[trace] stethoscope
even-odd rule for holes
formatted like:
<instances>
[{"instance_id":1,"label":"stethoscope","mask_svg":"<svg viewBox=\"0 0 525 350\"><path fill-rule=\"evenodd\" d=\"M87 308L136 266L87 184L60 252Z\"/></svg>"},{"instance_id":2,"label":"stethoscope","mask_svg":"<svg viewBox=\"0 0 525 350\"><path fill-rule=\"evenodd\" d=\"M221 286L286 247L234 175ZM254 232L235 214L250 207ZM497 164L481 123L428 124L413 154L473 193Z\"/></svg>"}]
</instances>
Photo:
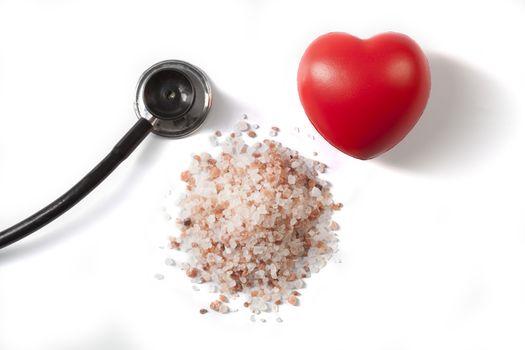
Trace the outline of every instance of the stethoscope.
<instances>
[{"instance_id":1,"label":"stethoscope","mask_svg":"<svg viewBox=\"0 0 525 350\"><path fill-rule=\"evenodd\" d=\"M202 125L210 110L212 99L211 83L205 73L198 68L186 62L177 60L168 60L157 63L145 71L140 78L137 86L134 107L139 120L135 124L100 163L67 192L50 204L26 219L5 230L0 232L0 249L9 245L31 234L51 222L71 208L86 196L96 187L131 154L150 132L166 137L175 138L182 138L194 132Z\"/></svg>"}]
</instances>

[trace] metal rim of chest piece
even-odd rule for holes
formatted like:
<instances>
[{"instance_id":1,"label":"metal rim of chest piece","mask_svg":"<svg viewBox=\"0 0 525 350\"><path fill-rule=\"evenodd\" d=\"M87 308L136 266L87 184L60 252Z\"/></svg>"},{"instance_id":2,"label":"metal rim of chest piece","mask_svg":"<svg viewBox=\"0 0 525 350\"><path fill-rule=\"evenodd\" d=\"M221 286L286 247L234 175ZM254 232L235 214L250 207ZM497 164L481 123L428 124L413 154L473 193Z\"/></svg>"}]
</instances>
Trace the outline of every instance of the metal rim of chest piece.
<instances>
[{"instance_id":1,"label":"metal rim of chest piece","mask_svg":"<svg viewBox=\"0 0 525 350\"><path fill-rule=\"evenodd\" d=\"M205 73L200 69L184 61L176 60L166 60L155 64L146 70L139 79L137 87L134 106L136 115L140 118L146 118L153 126L152 132L161 136L173 138L183 138L195 132L205 121L211 108L212 100L211 82Z\"/></svg>"}]
</instances>

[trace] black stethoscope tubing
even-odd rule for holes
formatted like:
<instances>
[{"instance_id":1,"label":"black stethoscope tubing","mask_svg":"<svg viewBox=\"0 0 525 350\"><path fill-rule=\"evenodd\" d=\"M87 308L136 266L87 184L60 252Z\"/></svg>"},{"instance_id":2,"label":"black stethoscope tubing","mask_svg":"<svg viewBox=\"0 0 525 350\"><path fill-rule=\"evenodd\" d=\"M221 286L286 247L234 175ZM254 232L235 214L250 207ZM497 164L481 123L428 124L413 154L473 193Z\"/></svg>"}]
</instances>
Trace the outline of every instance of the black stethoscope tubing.
<instances>
[{"instance_id":1,"label":"black stethoscope tubing","mask_svg":"<svg viewBox=\"0 0 525 350\"><path fill-rule=\"evenodd\" d=\"M152 130L152 124L144 118L140 118L128 132L113 148L110 153L73 187L57 199L50 204L34 214L9 228L0 232L0 249L18 241L43 227L70 209L86 196L114 171L118 166L122 162L127 158Z\"/></svg>"},{"instance_id":2,"label":"black stethoscope tubing","mask_svg":"<svg viewBox=\"0 0 525 350\"><path fill-rule=\"evenodd\" d=\"M139 119L127 133L113 148L110 153L73 187L53 202L36 213L16 224L0 232L0 249L12 244L20 240L43 227L63 214L85 197L105 179L131 154L150 132L163 136L174 138L179 138L187 136L199 128L206 118L211 107L211 84L205 73L196 67L186 62L177 60L169 60L157 63L144 72L139 80L135 103L135 110Z\"/></svg>"}]
</instances>

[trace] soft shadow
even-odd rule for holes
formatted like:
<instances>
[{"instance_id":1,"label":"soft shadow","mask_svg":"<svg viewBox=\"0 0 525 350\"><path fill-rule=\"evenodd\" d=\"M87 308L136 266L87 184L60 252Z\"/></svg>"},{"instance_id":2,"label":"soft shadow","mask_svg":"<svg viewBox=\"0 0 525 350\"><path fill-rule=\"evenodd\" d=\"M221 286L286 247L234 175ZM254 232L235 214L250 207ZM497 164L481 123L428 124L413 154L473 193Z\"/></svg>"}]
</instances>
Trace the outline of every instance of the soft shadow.
<instances>
[{"instance_id":1,"label":"soft shadow","mask_svg":"<svg viewBox=\"0 0 525 350\"><path fill-rule=\"evenodd\" d=\"M133 334L126 332L119 328L115 327L108 327L108 329L102 330L99 334L94 337L81 338L69 344L60 344L60 342L52 348L54 350L60 349L67 350L75 349L76 350L130 350L139 349L138 345L133 340Z\"/></svg>"},{"instance_id":2,"label":"soft shadow","mask_svg":"<svg viewBox=\"0 0 525 350\"><path fill-rule=\"evenodd\" d=\"M59 228L50 230L45 227L31 235L29 239L24 239L12 245L0 250L0 266L4 264L18 259L22 259L28 255L35 254L74 236L86 231L86 229L92 223L106 215L110 215L114 208L125 201L132 191L136 182L142 177L147 170L159 157L159 152L162 142L159 138L149 136L143 143L136 152L141 152L137 156L132 167L125 169L127 173L118 187L111 189L108 188L102 189L108 193L94 205L93 209L87 210L77 214L75 219L65 224L60 224L61 219L57 218ZM82 201L89 201L89 195ZM115 172L120 171L117 168ZM68 215L67 211L64 216Z\"/></svg>"},{"instance_id":3,"label":"soft shadow","mask_svg":"<svg viewBox=\"0 0 525 350\"><path fill-rule=\"evenodd\" d=\"M212 107L203 127L204 131L227 130L232 130L236 122L242 119L242 114L246 112L246 107L242 105L239 101L228 95L218 88L212 83L213 98L212 103Z\"/></svg>"},{"instance_id":4,"label":"soft shadow","mask_svg":"<svg viewBox=\"0 0 525 350\"><path fill-rule=\"evenodd\" d=\"M512 121L509 114L508 99L504 94L504 90L489 76L451 58L432 53L429 57L432 79L432 90L426 110L416 126L401 143L378 159L391 166L417 171L436 173L464 171L486 163L487 155L500 151L512 129Z\"/></svg>"}]
</instances>

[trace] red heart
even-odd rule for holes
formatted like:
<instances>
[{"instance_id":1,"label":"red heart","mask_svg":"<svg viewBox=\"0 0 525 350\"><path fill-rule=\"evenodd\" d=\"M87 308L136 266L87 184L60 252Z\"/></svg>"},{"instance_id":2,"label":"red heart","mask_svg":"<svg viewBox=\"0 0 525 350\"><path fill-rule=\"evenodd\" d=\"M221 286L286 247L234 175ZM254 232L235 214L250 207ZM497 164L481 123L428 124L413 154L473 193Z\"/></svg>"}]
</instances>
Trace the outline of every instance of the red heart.
<instances>
[{"instance_id":1,"label":"red heart","mask_svg":"<svg viewBox=\"0 0 525 350\"><path fill-rule=\"evenodd\" d=\"M417 44L407 36L399 33L383 33L365 41L345 33L328 33L313 41L302 56L298 72L298 87L300 99L306 113L313 125L325 139L338 149L354 157L361 159L369 159L377 156L393 147L402 140L418 121L426 105L430 91L430 72L425 55Z\"/></svg>"}]
</instances>

